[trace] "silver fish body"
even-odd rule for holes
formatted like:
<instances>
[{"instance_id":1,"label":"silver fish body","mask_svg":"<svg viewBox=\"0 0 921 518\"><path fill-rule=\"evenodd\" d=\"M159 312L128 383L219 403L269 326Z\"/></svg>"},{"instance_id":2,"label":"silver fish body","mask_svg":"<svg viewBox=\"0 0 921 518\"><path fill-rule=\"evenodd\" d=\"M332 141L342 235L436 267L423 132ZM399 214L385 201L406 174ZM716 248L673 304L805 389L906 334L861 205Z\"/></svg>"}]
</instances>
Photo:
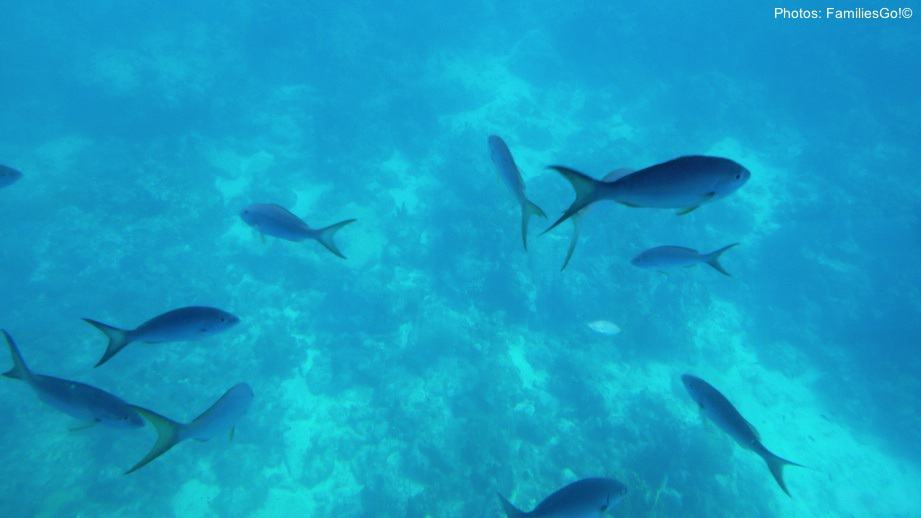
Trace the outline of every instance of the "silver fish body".
<instances>
[{"instance_id":1,"label":"silver fish body","mask_svg":"<svg viewBox=\"0 0 921 518\"><path fill-rule=\"evenodd\" d=\"M278 204L252 204L241 210L240 217L245 223L259 232L261 236L270 236L290 241L315 240L335 255L341 258L345 258L333 239L336 232L345 226L357 220L353 219L345 220L326 227L318 228L312 228L300 218Z\"/></svg>"},{"instance_id":2,"label":"silver fish body","mask_svg":"<svg viewBox=\"0 0 921 518\"><path fill-rule=\"evenodd\" d=\"M688 374L683 374L682 381L688 393L698 406L702 414L733 439L738 445L759 455L767 464L771 473L779 487L789 496L789 492L783 477L783 468L788 465L801 466L801 465L782 458L769 451L763 444L760 435L753 425L747 421L729 400L721 392L701 378Z\"/></svg>"},{"instance_id":3,"label":"silver fish body","mask_svg":"<svg viewBox=\"0 0 921 518\"><path fill-rule=\"evenodd\" d=\"M6 331L2 331L15 366L3 376L21 380L26 383L42 402L76 419L88 424L97 423L116 428L135 428L143 426L143 421L130 405L118 397L101 389L83 383L35 373L28 368L14 340Z\"/></svg>"},{"instance_id":4,"label":"silver fish body","mask_svg":"<svg viewBox=\"0 0 921 518\"><path fill-rule=\"evenodd\" d=\"M567 485L553 493L540 502L532 511L526 512L519 510L500 494L500 502L508 518L528 517L543 518L598 518L617 504L627 492L627 487L618 481L610 478L586 478Z\"/></svg>"}]
</instances>

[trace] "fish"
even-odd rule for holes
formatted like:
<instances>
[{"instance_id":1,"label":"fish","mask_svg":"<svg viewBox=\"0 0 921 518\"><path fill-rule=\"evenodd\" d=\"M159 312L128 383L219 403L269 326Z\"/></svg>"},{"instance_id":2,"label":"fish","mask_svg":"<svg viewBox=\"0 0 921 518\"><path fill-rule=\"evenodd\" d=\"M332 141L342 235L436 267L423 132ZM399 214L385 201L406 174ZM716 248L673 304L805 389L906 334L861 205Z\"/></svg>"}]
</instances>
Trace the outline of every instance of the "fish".
<instances>
[{"instance_id":1,"label":"fish","mask_svg":"<svg viewBox=\"0 0 921 518\"><path fill-rule=\"evenodd\" d=\"M577 197L561 217L542 233L548 232L596 201L609 200L631 207L678 209L677 215L688 214L699 207L730 195L744 185L750 177L750 172L744 167L732 160L720 157L695 155L680 157L636 171L612 182L602 182L568 167L557 165L548 167L558 172L572 184Z\"/></svg>"},{"instance_id":2,"label":"fish","mask_svg":"<svg viewBox=\"0 0 921 518\"><path fill-rule=\"evenodd\" d=\"M702 254L693 249L679 246L661 246L652 248L642 252L631 260L631 264L639 267L662 270L679 267L689 267L701 263L707 264L717 271L727 276L732 276L729 272L725 270L719 261L721 255L728 250L740 244L734 243L711 252Z\"/></svg>"},{"instance_id":3,"label":"fish","mask_svg":"<svg viewBox=\"0 0 921 518\"><path fill-rule=\"evenodd\" d=\"M498 494L501 505L508 518L528 517L579 518L599 517L612 508L623 498L627 491L627 487L618 481L610 478L587 478L571 483L558 490L543 500L530 512L521 511L512 504L502 495Z\"/></svg>"},{"instance_id":4,"label":"fish","mask_svg":"<svg viewBox=\"0 0 921 518\"><path fill-rule=\"evenodd\" d=\"M490 135L487 140L491 159L501 179L513 194L520 206L521 212L521 235L524 248L527 252L527 240L529 221L532 216L546 218L546 215L541 208L529 200L525 194L525 186L518 168L507 145L501 137L494 135Z\"/></svg>"},{"instance_id":5,"label":"fish","mask_svg":"<svg viewBox=\"0 0 921 518\"><path fill-rule=\"evenodd\" d=\"M267 235L291 241L315 240L335 255L343 259L346 258L333 240L335 233L345 226L354 223L357 219L349 219L321 228L313 229L301 219L280 205L274 204L253 204L246 207L241 211L240 216L245 223L258 231L263 239Z\"/></svg>"},{"instance_id":6,"label":"fish","mask_svg":"<svg viewBox=\"0 0 921 518\"><path fill-rule=\"evenodd\" d=\"M0 188L8 186L16 182L22 177L22 173L19 171L10 167L0 164Z\"/></svg>"},{"instance_id":7,"label":"fish","mask_svg":"<svg viewBox=\"0 0 921 518\"><path fill-rule=\"evenodd\" d=\"M188 423L180 423L141 406L131 406L137 413L153 425L157 433L157 440L149 452L139 461L124 473L127 475L138 470L165 453L184 440L191 439L205 441L227 432L232 440L235 425L246 412L250 405L254 396L251 387L245 383L238 383L226 391L219 399L200 415Z\"/></svg>"},{"instance_id":8,"label":"fish","mask_svg":"<svg viewBox=\"0 0 921 518\"><path fill-rule=\"evenodd\" d=\"M98 424L114 428L138 428L143 426L144 422L128 403L116 396L96 387L75 381L35 373L28 368L14 340L6 330L1 330L10 352L14 367L2 375L7 377L20 380L26 383L42 402L84 423L80 428L84 428Z\"/></svg>"},{"instance_id":9,"label":"fish","mask_svg":"<svg viewBox=\"0 0 921 518\"><path fill-rule=\"evenodd\" d=\"M239 317L218 308L199 306L192 306L172 310L155 317L130 330L122 329L88 318L82 319L96 328L109 339L105 352L94 367L102 366L129 344L134 342L151 343L161 343L181 341L195 341L226 330L240 322Z\"/></svg>"},{"instance_id":10,"label":"fish","mask_svg":"<svg viewBox=\"0 0 921 518\"><path fill-rule=\"evenodd\" d=\"M581 220L587 208L584 208L571 218L573 225L573 229L566 255L562 264L561 271L565 270L574 252L580 233ZM634 171L633 169L625 168L620 168L612 171L606 175L600 180L603 182L612 182Z\"/></svg>"},{"instance_id":11,"label":"fish","mask_svg":"<svg viewBox=\"0 0 921 518\"><path fill-rule=\"evenodd\" d=\"M605 320L597 320L588 323L587 326L592 330L600 334L608 336L615 336L621 332L620 327L615 323Z\"/></svg>"},{"instance_id":12,"label":"fish","mask_svg":"<svg viewBox=\"0 0 921 518\"><path fill-rule=\"evenodd\" d=\"M714 387L700 378L689 374L683 374L682 382L693 400L697 403L702 414L711 420L723 431L732 437L741 447L752 451L762 457L780 488L789 496L791 496L783 478L783 468L788 465L802 467L802 465L782 458L771 452L763 445L760 435L753 425L747 421L727 398Z\"/></svg>"}]
</instances>

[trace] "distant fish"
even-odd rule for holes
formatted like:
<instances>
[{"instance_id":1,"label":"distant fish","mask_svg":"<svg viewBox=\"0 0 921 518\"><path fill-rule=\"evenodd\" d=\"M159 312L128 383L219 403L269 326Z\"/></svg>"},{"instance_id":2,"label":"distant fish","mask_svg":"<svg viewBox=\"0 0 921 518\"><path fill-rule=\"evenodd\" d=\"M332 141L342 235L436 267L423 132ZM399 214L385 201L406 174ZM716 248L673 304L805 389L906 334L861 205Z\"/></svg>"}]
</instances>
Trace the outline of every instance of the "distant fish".
<instances>
[{"instance_id":1,"label":"distant fish","mask_svg":"<svg viewBox=\"0 0 921 518\"><path fill-rule=\"evenodd\" d=\"M12 369L3 374L7 377L21 380L28 385L41 401L83 422L85 427L100 424L117 428L135 428L143 426L143 421L131 406L116 396L95 387L78 382L35 373L29 370L12 337L3 329L3 334L14 364Z\"/></svg>"},{"instance_id":2,"label":"distant fish","mask_svg":"<svg viewBox=\"0 0 921 518\"><path fill-rule=\"evenodd\" d=\"M572 483L558 490L543 500L531 512L524 512L518 509L500 494L500 502L508 518L528 517L565 518L579 518L600 517L607 511L613 508L627 492L626 486L616 480L604 478L587 478Z\"/></svg>"},{"instance_id":3,"label":"distant fish","mask_svg":"<svg viewBox=\"0 0 921 518\"><path fill-rule=\"evenodd\" d=\"M571 235L569 246L560 271L565 270L574 252L580 233L581 219L587 209L587 207L574 214L571 219L573 226L573 231ZM601 179L602 182L612 182L633 172L633 169L621 168L610 172Z\"/></svg>"},{"instance_id":4,"label":"distant fish","mask_svg":"<svg viewBox=\"0 0 921 518\"><path fill-rule=\"evenodd\" d=\"M605 320L597 320L588 323L587 326L592 330L600 334L608 336L617 336L621 331L620 327L615 323Z\"/></svg>"},{"instance_id":5,"label":"distant fish","mask_svg":"<svg viewBox=\"0 0 921 518\"><path fill-rule=\"evenodd\" d=\"M239 317L217 308L193 306L172 310L149 320L132 330L121 329L87 318L82 319L92 325L108 337L109 341L106 350L96 365L97 367L105 363L122 349L132 342L159 343L182 341L195 341L228 329L239 323Z\"/></svg>"},{"instance_id":6,"label":"distant fish","mask_svg":"<svg viewBox=\"0 0 921 518\"><path fill-rule=\"evenodd\" d=\"M17 170L10 167L4 165L0 165L0 188L8 186L16 182L22 177L22 173Z\"/></svg>"},{"instance_id":7,"label":"distant fish","mask_svg":"<svg viewBox=\"0 0 921 518\"><path fill-rule=\"evenodd\" d=\"M632 207L666 208L679 209L678 215L687 214L702 205L727 196L742 186L750 178L750 171L735 162L725 158L695 155L681 157L636 171L612 182L599 181L572 169L561 166L550 166L571 182L576 194L576 199L560 218L547 229L544 234L594 202L607 199Z\"/></svg>"},{"instance_id":8,"label":"distant fish","mask_svg":"<svg viewBox=\"0 0 921 518\"><path fill-rule=\"evenodd\" d=\"M245 208L240 215L244 222L258 231L263 238L267 235L291 241L302 241L308 239L316 240L334 254L339 257L345 259L333 240L335 233L343 227L356 221L355 219L348 219L323 228L313 229L298 217L280 205L274 204L254 204Z\"/></svg>"},{"instance_id":9,"label":"distant fish","mask_svg":"<svg viewBox=\"0 0 921 518\"><path fill-rule=\"evenodd\" d=\"M141 468L184 440L191 439L206 441L223 433L228 433L232 440L235 423L245 414L253 399L253 392L248 384L238 383L225 392L214 404L189 423L179 423L150 410L137 406L131 407L151 423L157 431L158 439L148 454L126 472L127 475Z\"/></svg>"},{"instance_id":10,"label":"distant fish","mask_svg":"<svg viewBox=\"0 0 921 518\"><path fill-rule=\"evenodd\" d=\"M740 244L734 243L712 252L702 254L693 249L677 246L660 246L644 251L631 260L631 264L643 268L662 270L679 267L689 267L701 263L705 263L724 275L730 276L730 273L723 268L719 261L720 256L726 251Z\"/></svg>"},{"instance_id":11,"label":"distant fish","mask_svg":"<svg viewBox=\"0 0 921 518\"><path fill-rule=\"evenodd\" d=\"M762 443L761 438L754 426L746 420L742 416L727 398L715 388L705 381L692 375L684 374L681 379L687 391L699 406L701 413L710 419L722 430L729 435L742 447L752 451L762 457L767 464L771 473L782 490L789 496L790 494L783 479L783 468L787 465L798 466L802 465L784 459L767 450Z\"/></svg>"},{"instance_id":12,"label":"distant fish","mask_svg":"<svg viewBox=\"0 0 921 518\"><path fill-rule=\"evenodd\" d=\"M519 170L504 140L500 136L490 135L488 139L488 145L492 161L500 177L515 197L521 208L521 233L524 247L527 251L527 237L529 220L531 216L546 217L545 213L535 204L526 198L525 187Z\"/></svg>"}]
</instances>

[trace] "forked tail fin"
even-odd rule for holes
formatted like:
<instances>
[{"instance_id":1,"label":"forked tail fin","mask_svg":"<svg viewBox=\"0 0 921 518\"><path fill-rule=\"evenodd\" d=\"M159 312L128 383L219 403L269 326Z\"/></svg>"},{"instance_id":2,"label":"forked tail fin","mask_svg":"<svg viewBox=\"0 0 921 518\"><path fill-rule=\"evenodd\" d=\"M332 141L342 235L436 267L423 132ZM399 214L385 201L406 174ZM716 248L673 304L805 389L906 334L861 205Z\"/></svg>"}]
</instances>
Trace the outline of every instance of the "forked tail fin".
<instances>
[{"instance_id":1,"label":"forked tail fin","mask_svg":"<svg viewBox=\"0 0 921 518\"><path fill-rule=\"evenodd\" d=\"M356 219L349 219L317 230L316 239L331 252L337 256L344 259L346 258L338 248L333 239L336 232L343 227L356 221Z\"/></svg>"},{"instance_id":2,"label":"forked tail fin","mask_svg":"<svg viewBox=\"0 0 921 518\"><path fill-rule=\"evenodd\" d=\"M3 374L4 376L29 382L31 381L32 375L20 353L16 344L12 337L8 334L6 330L1 330L10 351L14 366L8 371Z\"/></svg>"},{"instance_id":3,"label":"forked tail fin","mask_svg":"<svg viewBox=\"0 0 921 518\"><path fill-rule=\"evenodd\" d=\"M726 251L740 244L738 243L733 243L708 254L707 255L706 263L713 268L719 272L727 276L732 276L729 272L724 269L719 261L721 255Z\"/></svg>"},{"instance_id":4,"label":"forked tail fin","mask_svg":"<svg viewBox=\"0 0 921 518\"><path fill-rule=\"evenodd\" d=\"M529 221L531 216L536 216L546 218L546 215L541 208L526 198L524 198L521 207L521 231L524 248L527 252L527 240Z\"/></svg>"},{"instance_id":5,"label":"forked tail fin","mask_svg":"<svg viewBox=\"0 0 921 518\"><path fill-rule=\"evenodd\" d=\"M788 465L792 466L803 467L802 465L782 458L769 451L762 446L758 452L766 462L772 475L779 486L788 496L791 496L783 478L783 468Z\"/></svg>"},{"instance_id":6,"label":"forked tail fin","mask_svg":"<svg viewBox=\"0 0 921 518\"><path fill-rule=\"evenodd\" d=\"M108 339L108 343L105 351L103 355L94 367L99 367L108 361L121 350L130 343L127 331L91 319L85 318L83 320L93 326L105 335Z\"/></svg>"},{"instance_id":7,"label":"forked tail fin","mask_svg":"<svg viewBox=\"0 0 921 518\"><path fill-rule=\"evenodd\" d=\"M515 518L526 517L528 513L525 513L518 509L512 504L501 494L497 493L499 499L503 509L507 516L507 518Z\"/></svg>"},{"instance_id":8,"label":"forked tail fin","mask_svg":"<svg viewBox=\"0 0 921 518\"><path fill-rule=\"evenodd\" d=\"M153 425L158 435L156 442L146 456L124 473L127 475L141 468L163 454L181 441L182 438L180 433L184 425L142 407L132 405L131 408Z\"/></svg>"},{"instance_id":9,"label":"forked tail fin","mask_svg":"<svg viewBox=\"0 0 921 518\"><path fill-rule=\"evenodd\" d=\"M574 252L579 238L581 219L584 215L582 213L578 213L571 218L573 227L567 252L562 265L561 271L565 270Z\"/></svg>"},{"instance_id":10,"label":"forked tail fin","mask_svg":"<svg viewBox=\"0 0 921 518\"><path fill-rule=\"evenodd\" d=\"M577 196L570 206L559 219L546 229L543 233L548 232L586 207L599 199L599 189L603 183L575 170L562 166L550 166L549 168L558 172L566 178L572 185Z\"/></svg>"}]
</instances>

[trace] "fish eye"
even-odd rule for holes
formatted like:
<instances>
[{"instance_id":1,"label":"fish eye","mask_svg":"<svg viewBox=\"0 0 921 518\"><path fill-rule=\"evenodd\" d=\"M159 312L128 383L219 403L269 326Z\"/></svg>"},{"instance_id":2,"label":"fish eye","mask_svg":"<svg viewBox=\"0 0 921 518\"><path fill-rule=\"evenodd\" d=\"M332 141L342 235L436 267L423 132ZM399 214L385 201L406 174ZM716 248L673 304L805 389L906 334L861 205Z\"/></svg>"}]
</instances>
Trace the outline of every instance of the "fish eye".
<instances>
[{"instance_id":1,"label":"fish eye","mask_svg":"<svg viewBox=\"0 0 921 518\"><path fill-rule=\"evenodd\" d=\"M741 178L741 173L737 173L737 175L735 177L737 180Z\"/></svg>"}]
</instances>

